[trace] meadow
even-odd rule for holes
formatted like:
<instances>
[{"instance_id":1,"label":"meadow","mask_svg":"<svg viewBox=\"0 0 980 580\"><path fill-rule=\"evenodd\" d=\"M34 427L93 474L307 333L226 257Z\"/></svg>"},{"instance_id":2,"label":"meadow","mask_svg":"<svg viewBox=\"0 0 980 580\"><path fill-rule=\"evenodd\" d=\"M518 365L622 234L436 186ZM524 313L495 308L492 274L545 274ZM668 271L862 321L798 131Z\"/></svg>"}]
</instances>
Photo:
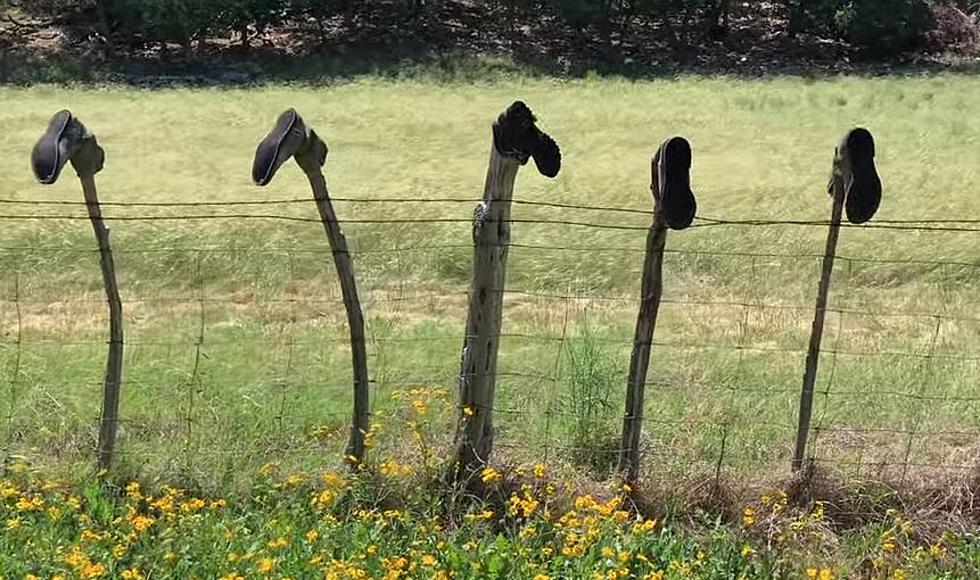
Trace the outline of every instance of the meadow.
<instances>
[{"instance_id":1,"label":"meadow","mask_svg":"<svg viewBox=\"0 0 980 580\"><path fill-rule=\"evenodd\" d=\"M504 471L541 463L575 489L606 485L615 459L649 209L649 160L663 138L681 133L694 145L693 179L701 217L723 220L825 220L829 210L826 182L834 147L844 130L859 124L875 133L885 197L876 220L965 220L979 215L980 120L969 112L980 81L968 76L744 80L690 77L637 82L610 77L563 81L519 77L476 82L368 78L331 86L140 90L116 86L0 88L0 220L0 316L4 451L71 482L87 481L97 432L107 320L95 244L82 206L37 203L82 201L70 170L52 187L36 185L27 164L30 149L54 111L68 107L99 137L108 158L98 180L103 203L214 202L190 207L106 205L127 321L121 431L114 477L160 488L171 483L211 498L255 489L257 472L272 461L281 474L313 474L338 466L349 422L350 370L344 313L328 249L301 171L289 165L264 189L249 183L253 149L285 107L295 107L331 148L324 171L352 250L368 327L373 419L371 466L408 465L420 479L434 471L449 447L472 252L469 220L482 191L493 118L516 98L527 102L563 150L563 172L550 181L526 167L518 178L497 394L497 467ZM963 490L976 470L980 428L977 256L980 234L974 225L933 228L845 227L831 295L810 449L815 466L844 479L870 479ZM765 488L788 475L803 363L826 228L818 225L705 225L668 235L664 298L649 375L643 469L646 480L668 488L733 481ZM762 569L725 568L721 577L765 577L780 569L773 556ZM627 212L534 205L539 202L636 210ZM746 563L737 539L730 562ZM685 562L706 548L691 542ZM220 205L266 199L268 205ZM669 569L669 558L647 572Z\"/></svg>"}]
</instances>

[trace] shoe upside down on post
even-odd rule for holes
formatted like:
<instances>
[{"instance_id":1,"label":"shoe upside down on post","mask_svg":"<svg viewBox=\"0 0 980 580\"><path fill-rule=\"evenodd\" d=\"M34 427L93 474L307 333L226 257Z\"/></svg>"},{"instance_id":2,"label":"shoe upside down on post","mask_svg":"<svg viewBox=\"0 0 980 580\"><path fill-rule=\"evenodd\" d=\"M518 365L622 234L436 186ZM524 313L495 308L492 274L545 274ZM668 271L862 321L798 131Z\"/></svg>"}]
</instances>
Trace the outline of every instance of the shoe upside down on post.
<instances>
[{"instance_id":1,"label":"shoe upside down on post","mask_svg":"<svg viewBox=\"0 0 980 580\"><path fill-rule=\"evenodd\" d=\"M270 183L279 168L293 157L308 178L319 215L332 252L348 320L351 345L353 373L353 404L351 432L344 459L352 469L363 464L366 448L365 439L369 429L369 381L363 313L360 305L352 263L346 240L331 202L322 170L328 151L326 144L313 130L308 128L294 109L288 109L280 115L273 129L258 145L253 162L252 178L257 185L264 186Z\"/></svg>"},{"instance_id":2,"label":"shoe upside down on post","mask_svg":"<svg viewBox=\"0 0 980 580\"><path fill-rule=\"evenodd\" d=\"M654 202L653 220L648 232L645 258L642 276L640 302L630 361L618 470L623 481L628 484L635 484L639 477L640 455L640 444L643 417L644 393L652 343L662 294L662 268L667 229L684 230L693 223L697 208L696 198L691 188L690 170L692 163L692 150L689 142L684 137L676 136L663 141L651 161L651 191Z\"/></svg>"},{"instance_id":3,"label":"shoe upside down on post","mask_svg":"<svg viewBox=\"0 0 980 580\"><path fill-rule=\"evenodd\" d=\"M123 333L122 306L117 285L113 256L110 244L110 231L103 221L94 175L103 169L105 155L95 136L67 109L55 114L45 132L32 150L31 163L36 179L43 184L56 183L64 166L70 161L76 172L82 186L85 203L97 241L100 254L100 263L109 310L109 342L97 452L97 467L101 470L107 469L112 461L118 428L124 340Z\"/></svg>"},{"instance_id":4,"label":"shoe upside down on post","mask_svg":"<svg viewBox=\"0 0 980 580\"><path fill-rule=\"evenodd\" d=\"M506 267L510 238L510 212L515 180L519 169L532 157L539 172L546 177L554 177L560 172L561 156L559 148L553 139L537 127L535 117L525 103L516 100L493 124L493 140L482 202L476 208L473 225L474 256L472 281L469 293L468 310L459 381L460 410L456 438L456 467L454 476L457 482L466 483L487 464L493 446L493 411L497 357L501 335L503 292L505 287Z\"/></svg>"},{"instance_id":5,"label":"shoe upside down on post","mask_svg":"<svg viewBox=\"0 0 980 580\"><path fill-rule=\"evenodd\" d=\"M881 202L882 186L874 163L875 145L873 137L866 128L854 128L847 132L835 150L828 187L828 191L832 198L831 216L816 301L814 316L806 359L800 400L796 438L792 469L797 472L803 469L811 421L814 390L827 305L842 217L845 212L849 223L860 224L869 221L877 211Z\"/></svg>"}]
</instances>

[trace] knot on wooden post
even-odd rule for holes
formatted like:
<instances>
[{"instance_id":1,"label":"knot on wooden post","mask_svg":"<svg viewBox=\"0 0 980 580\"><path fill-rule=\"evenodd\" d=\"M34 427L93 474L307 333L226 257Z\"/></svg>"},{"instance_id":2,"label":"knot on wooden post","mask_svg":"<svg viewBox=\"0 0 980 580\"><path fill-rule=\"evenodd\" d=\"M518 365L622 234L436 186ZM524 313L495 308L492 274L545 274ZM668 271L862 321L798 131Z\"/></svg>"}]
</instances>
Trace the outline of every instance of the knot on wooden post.
<instances>
[{"instance_id":1,"label":"knot on wooden post","mask_svg":"<svg viewBox=\"0 0 980 580\"><path fill-rule=\"evenodd\" d=\"M521 101L515 101L508 109L499 116L493 127L494 146L501 155L518 160L521 165L526 164L528 159L533 157L536 166L542 175L553 178L559 173L561 162L560 149L554 140L536 126L536 118L526 104Z\"/></svg>"},{"instance_id":2,"label":"knot on wooden post","mask_svg":"<svg viewBox=\"0 0 980 580\"><path fill-rule=\"evenodd\" d=\"M655 155L652 170L651 188L655 201L657 211L671 229L682 230L690 226L694 219L698 207L691 187L690 170L692 163L692 152L690 143L684 137L676 136L664 141Z\"/></svg>"},{"instance_id":3,"label":"knot on wooden post","mask_svg":"<svg viewBox=\"0 0 980 580\"><path fill-rule=\"evenodd\" d=\"M31 156L31 166L36 179L43 184L52 184L56 182L65 164L70 160L79 177L91 177L100 171L104 164L104 151L98 144L96 139L69 110L61 110L53 116L45 132L33 148Z\"/></svg>"},{"instance_id":4,"label":"knot on wooden post","mask_svg":"<svg viewBox=\"0 0 980 580\"><path fill-rule=\"evenodd\" d=\"M870 220L875 214L880 205L882 186L874 164L875 150L874 138L868 130L860 127L852 129L845 134L835 151L833 166L827 192L833 197L835 190L835 185L841 188L845 197L845 211L848 221L854 224L861 224Z\"/></svg>"},{"instance_id":5,"label":"knot on wooden post","mask_svg":"<svg viewBox=\"0 0 980 580\"><path fill-rule=\"evenodd\" d=\"M291 108L280 114L272 131L261 141L256 150L252 170L252 178L255 184L262 186L269 184L279 168L289 159L294 157L304 172L308 174L324 165L328 151L326 144L312 129L308 129L300 116L295 109Z\"/></svg>"}]
</instances>

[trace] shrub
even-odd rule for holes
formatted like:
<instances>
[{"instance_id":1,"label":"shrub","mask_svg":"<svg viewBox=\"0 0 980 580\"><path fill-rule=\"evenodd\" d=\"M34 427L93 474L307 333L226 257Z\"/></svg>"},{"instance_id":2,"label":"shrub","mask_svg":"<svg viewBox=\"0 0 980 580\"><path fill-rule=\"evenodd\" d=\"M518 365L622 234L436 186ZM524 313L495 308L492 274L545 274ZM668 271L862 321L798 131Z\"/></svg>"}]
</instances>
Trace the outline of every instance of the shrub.
<instances>
[{"instance_id":1,"label":"shrub","mask_svg":"<svg viewBox=\"0 0 980 580\"><path fill-rule=\"evenodd\" d=\"M853 44L874 53L892 53L913 48L921 43L925 33L933 26L933 17L926 0L851 0L838 10L836 18L839 29L843 37Z\"/></svg>"},{"instance_id":2,"label":"shrub","mask_svg":"<svg viewBox=\"0 0 980 580\"><path fill-rule=\"evenodd\" d=\"M834 33L836 26L836 15L842 4L842 0L785 0L789 25L790 33L810 32L818 33Z\"/></svg>"},{"instance_id":3,"label":"shrub","mask_svg":"<svg viewBox=\"0 0 980 580\"><path fill-rule=\"evenodd\" d=\"M934 3L930 5L935 25L925 36L925 47L932 52L953 52L962 53L975 52L980 42L980 30L974 20L955 5L944 3Z\"/></svg>"}]
</instances>

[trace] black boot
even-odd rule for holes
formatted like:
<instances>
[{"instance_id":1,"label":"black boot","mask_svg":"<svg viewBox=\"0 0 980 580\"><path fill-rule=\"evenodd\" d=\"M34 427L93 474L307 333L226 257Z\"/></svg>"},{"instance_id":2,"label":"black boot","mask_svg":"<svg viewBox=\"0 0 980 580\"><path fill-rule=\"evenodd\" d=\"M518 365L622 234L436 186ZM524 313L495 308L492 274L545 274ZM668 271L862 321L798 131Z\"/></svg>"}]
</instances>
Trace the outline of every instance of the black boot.
<instances>
[{"instance_id":1,"label":"black boot","mask_svg":"<svg viewBox=\"0 0 980 580\"><path fill-rule=\"evenodd\" d=\"M875 148L873 137L867 130L860 128L855 128L846 135L843 144L846 148L851 172L850 178L845 181L846 187L845 209L848 221L855 224L865 223L873 217L880 205L882 189L881 183L874 164Z\"/></svg>"},{"instance_id":2,"label":"black boot","mask_svg":"<svg viewBox=\"0 0 980 580\"><path fill-rule=\"evenodd\" d=\"M658 173L660 192L660 208L670 229L681 230L690 226L695 216L697 205L690 183L690 170L692 162L692 154L689 142L682 137L672 137L662 144L659 152Z\"/></svg>"}]
</instances>

